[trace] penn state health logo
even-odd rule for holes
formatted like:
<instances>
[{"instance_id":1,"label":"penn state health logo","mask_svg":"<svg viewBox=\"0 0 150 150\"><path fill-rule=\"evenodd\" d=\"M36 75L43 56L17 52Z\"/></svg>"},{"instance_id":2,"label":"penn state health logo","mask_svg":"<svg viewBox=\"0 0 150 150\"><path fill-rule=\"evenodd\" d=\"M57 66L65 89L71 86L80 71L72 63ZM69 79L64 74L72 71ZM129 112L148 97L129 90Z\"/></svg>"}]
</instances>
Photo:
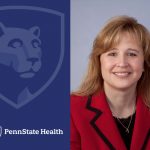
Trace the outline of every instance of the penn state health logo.
<instances>
[{"instance_id":1,"label":"penn state health logo","mask_svg":"<svg viewBox=\"0 0 150 150\"><path fill-rule=\"evenodd\" d=\"M34 99L39 95L50 85L57 75L61 67L63 61L64 53L64 14L60 12L53 10L44 8L29 6L2 6L0 9L0 99L17 109L20 108Z\"/></svg>"}]
</instances>

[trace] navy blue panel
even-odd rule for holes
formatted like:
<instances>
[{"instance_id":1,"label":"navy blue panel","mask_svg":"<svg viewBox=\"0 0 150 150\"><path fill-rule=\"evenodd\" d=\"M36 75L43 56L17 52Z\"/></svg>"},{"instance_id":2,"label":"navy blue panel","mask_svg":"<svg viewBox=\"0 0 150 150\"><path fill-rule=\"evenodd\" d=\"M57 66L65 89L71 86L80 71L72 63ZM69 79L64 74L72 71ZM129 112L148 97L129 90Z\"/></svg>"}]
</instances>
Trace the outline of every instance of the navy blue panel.
<instances>
[{"instance_id":1,"label":"navy blue panel","mask_svg":"<svg viewBox=\"0 0 150 150\"><path fill-rule=\"evenodd\" d=\"M69 108L70 76L70 63L69 59L70 55L70 4L69 0L4 0L0 2L0 149L8 150L12 149L17 150L70 150L69 143Z\"/></svg>"}]
</instances>

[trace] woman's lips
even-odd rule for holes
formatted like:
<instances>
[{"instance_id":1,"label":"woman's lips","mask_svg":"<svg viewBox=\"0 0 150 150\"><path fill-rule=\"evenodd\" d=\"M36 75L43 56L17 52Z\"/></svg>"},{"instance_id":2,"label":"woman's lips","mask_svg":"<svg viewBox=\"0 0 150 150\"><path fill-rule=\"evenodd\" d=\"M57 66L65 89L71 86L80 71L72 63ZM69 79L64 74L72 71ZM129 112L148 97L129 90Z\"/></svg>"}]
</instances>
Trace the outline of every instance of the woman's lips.
<instances>
[{"instance_id":1,"label":"woman's lips","mask_svg":"<svg viewBox=\"0 0 150 150\"><path fill-rule=\"evenodd\" d=\"M119 77L127 77L132 73L130 72L114 72L113 74Z\"/></svg>"}]
</instances>

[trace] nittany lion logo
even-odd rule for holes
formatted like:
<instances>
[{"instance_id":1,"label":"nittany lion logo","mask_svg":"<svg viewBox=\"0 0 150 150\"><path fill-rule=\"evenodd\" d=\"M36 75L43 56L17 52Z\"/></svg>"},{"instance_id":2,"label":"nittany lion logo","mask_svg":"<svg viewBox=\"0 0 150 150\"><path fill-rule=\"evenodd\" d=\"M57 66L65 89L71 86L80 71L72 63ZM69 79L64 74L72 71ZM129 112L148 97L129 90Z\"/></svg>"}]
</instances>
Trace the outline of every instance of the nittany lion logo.
<instances>
[{"instance_id":1,"label":"nittany lion logo","mask_svg":"<svg viewBox=\"0 0 150 150\"><path fill-rule=\"evenodd\" d=\"M0 41L0 64L2 64L14 69L14 71L16 71L21 78L29 78L33 77L40 68L41 66L41 46L40 48L41 42L39 38L40 34L40 29L37 27L31 27L30 29L14 28L5 27L1 22L0 24L0 30L1 34Z\"/></svg>"},{"instance_id":2,"label":"nittany lion logo","mask_svg":"<svg viewBox=\"0 0 150 150\"><path fill-rule=\"evenodd\" d=\"M31 27L27 29L15 27L10 27L6 26L2 23L0 23L0 75L0 90L4 95L8 95L12 98L13 98L15 103L19 103L26 100L31 94L27 86L27 84L30 80L36 76L41 67L41 47L40 32L40 28L36 26ZM19 84L20 85L15 85L15 83ZM4 84L7 83L9 84Z\"/></svg>"}]
</instances>

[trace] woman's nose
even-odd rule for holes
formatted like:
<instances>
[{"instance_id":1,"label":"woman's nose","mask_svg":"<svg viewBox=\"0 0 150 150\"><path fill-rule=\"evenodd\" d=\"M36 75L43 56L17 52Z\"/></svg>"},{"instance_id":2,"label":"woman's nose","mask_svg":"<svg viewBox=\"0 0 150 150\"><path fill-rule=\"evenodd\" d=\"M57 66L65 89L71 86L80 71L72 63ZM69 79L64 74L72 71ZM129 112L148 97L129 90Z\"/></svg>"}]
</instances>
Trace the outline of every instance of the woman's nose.
<instances>
[{"instance_id":1,"label":"woman's nose","mask_svg":"<svg viewBox=\"0 0 150 150\"><path fill-rule=\"evenodd\" d=\"M118 57L117 66L120 67L127 67L128 65L128 60L125 55L122 55Z\"/></svg>"}]
</instances>

